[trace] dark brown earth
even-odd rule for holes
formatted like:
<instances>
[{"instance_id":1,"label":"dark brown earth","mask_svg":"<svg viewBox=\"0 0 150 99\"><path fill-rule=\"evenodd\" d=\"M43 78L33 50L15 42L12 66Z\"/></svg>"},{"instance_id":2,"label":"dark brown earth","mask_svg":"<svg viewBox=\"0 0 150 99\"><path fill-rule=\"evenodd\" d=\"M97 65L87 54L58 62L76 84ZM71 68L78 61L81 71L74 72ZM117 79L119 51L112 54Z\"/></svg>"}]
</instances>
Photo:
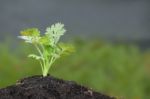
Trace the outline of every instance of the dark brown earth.
<instances>
[{"instance_id":1,"label":"dark brown earth","mask_svg":"<svg viewBox=\"0 0 150 99\"><path fill-rule=\"evenodd\" d=\"M40 76L32 76L34 77L25 78L17 82L16 85L13 85L6 88L0 89L0 99L115 99L115 98L105 95L102 94L97 92L92 91L92 90L85 87L79 85L74 82L70 81L66 81L59 79L55 78L51 76L44 77Z\"/></svg>"}]
</instances>

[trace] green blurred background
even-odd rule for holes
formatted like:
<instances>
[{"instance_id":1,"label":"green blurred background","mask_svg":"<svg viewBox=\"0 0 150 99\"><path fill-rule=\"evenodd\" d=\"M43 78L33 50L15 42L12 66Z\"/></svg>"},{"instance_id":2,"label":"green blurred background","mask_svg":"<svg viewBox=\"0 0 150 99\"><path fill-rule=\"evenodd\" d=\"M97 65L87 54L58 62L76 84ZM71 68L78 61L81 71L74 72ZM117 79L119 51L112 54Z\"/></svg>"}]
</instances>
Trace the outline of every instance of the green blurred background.
<instances>
[{"instance_id":1,"label":"green blurred background","mask_svg":"<svg viewBox=\"0 0 150 99\"><path fill-rule=\"evenodd\" d=\"M66 80L72 80L78 83L103 93L125 99L150 99L150 31L150 0L0 0L0 89L10 85L15 84L16 81L22 78L35 75L41 75L41 69L39 63L35 60L26 57L28 55L36 50L30 45L24 43L16 37L19 35L19 31L27 28L36 27L40 29L43 34L46 27L57 22L62 22L67 30L67 32L61 40L72 43L76 47L76 52L68 56L60 58L52 67L50 71L50 74L56 77L65 79Z\"/></svg>"},{"instance_id":2,"label":"green blurred background","mask_svg":"<svg viewBox=\"0 0 150 99\"><path fill-rule=\"evenodd\" d=\"M56 77L65 79L66 80L71 80L75 81L80 84L84 85L95 90L114 96L120 97L127 99L150 99L150 53L148 49L143 51L134 44L116 43L115 44L98 40L89 40L91 41L83 40L78 38L70 41L76 48L76 52L69 56L60 58L52 67L50 71L50 74ZM1 42L0 47L0 87L2 88L14 84L18 80L25 77L36 75L41 75L41 69L38 61L28 58L27 59L27 55L36 51L31 45L23 43L16 43L15 48L11 43L16 41L10 39L4 42Z\"/></svg>"}]
</instances>

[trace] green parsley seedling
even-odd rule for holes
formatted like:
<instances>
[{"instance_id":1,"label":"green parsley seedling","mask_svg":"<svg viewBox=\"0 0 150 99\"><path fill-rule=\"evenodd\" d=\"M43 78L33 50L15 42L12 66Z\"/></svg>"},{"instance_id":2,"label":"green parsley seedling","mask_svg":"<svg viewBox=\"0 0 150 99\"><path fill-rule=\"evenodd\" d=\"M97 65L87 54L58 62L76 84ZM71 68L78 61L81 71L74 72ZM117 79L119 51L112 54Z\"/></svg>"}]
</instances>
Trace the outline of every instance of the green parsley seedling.
<instances>
[{"instance_id":1,"label":"green parsley seedling","mask_svg":"<svg viewBox=\"0 0 150 99\"><path fill-rule=\"evenodd\" d=\"M69 53L74 51L74 50L73 46L69 44L59 43L59 40L62 35L65 35L63 34L67 31L64 29L64 25L60 23L57 23L53 25L52 26L47 28L45 34L43 35L41 35L40 31L36 28L32 28L26 29L22 31L21 32L21 36L17 36L20 38L24 40L25 40L26 43L30 43L31 44L37 49L38 53L38 55L34 54L31 54L27 57L35 58L33 59L39 60L41 67L43 76L47 76L48 72L52 65L55 61L55 60L59 58L60 56L69 54Z\"/></svg>"}]
</instances>

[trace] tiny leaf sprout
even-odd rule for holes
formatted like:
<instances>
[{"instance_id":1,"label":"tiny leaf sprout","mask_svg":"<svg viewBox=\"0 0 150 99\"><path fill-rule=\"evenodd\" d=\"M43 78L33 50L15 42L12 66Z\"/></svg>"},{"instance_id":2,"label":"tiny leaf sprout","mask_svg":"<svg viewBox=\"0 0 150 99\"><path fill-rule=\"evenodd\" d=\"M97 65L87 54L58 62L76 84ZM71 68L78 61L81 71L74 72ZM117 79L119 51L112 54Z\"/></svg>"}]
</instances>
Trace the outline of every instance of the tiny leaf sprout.
<instances>
[{"instance_id":1,"label":"tiny leaf sprout","mask_svg":"<svg viewBox=\"0 0 150 99\"><path fill-rule=\"evenodd\" d=\"M59 43L60 36L61 37L67 31L64 28L64 24L59 23L55 23L57 24L54 24L50 27L46 28L46 31L44 35L41 35L40 31L36 28L32 28L26 29L22 31L21 32L21 36L18 36L19 38L24 40L26 43L30 43L31 44L37 49L38 55L34 54L29 54L31 55L27 56L35 59L39 61L41 66L42 72L42 73L44 77L48 75L49 70L54 62L61 56L63 55L67 55L71 53L72 52L74 52L74 48L71 44Z\"/></svg>"}]
</instances>

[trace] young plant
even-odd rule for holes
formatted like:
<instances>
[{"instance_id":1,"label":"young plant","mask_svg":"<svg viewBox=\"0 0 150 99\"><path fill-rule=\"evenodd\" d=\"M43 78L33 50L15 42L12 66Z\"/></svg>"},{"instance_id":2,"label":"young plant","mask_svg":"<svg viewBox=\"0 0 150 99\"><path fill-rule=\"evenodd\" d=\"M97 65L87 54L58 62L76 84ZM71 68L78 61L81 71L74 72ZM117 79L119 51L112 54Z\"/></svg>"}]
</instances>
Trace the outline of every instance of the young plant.
<instances>
[{"instance_id":1,"label":"young plant","mask_svg":"<svg viewBox=\"0 0 150 99\"><path fill-rule=\"evenodd\" d=\"M59 43L59 40L62 35L65 35L63 34L67 31L64 29L64 25L60 23L57 23L55 24L50 27L46 28L46 31L44 35L42 36L40 32L37 28L32 28L26 29L22 31L21 32L21 36L18 37L22 39L27 43L29 43L33 45L37 50L39 54L40 55L33 54L29 54L31 55L27 56L35 59L39 61L41 66L43 76L47 76L48 72L52 65L60 56L69 54L69 53L74 51L73 46L69 44Z\"/></svg>"}]
</instances>

